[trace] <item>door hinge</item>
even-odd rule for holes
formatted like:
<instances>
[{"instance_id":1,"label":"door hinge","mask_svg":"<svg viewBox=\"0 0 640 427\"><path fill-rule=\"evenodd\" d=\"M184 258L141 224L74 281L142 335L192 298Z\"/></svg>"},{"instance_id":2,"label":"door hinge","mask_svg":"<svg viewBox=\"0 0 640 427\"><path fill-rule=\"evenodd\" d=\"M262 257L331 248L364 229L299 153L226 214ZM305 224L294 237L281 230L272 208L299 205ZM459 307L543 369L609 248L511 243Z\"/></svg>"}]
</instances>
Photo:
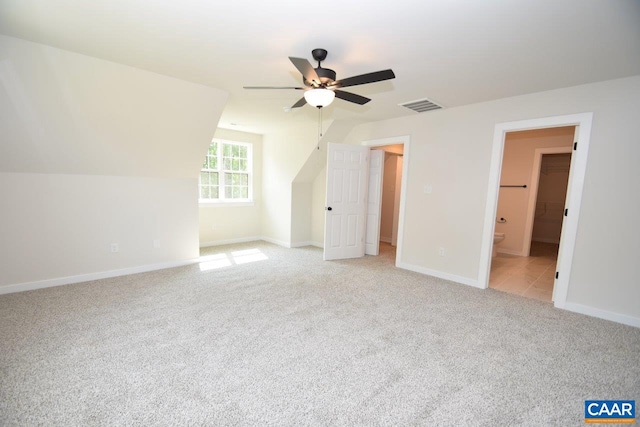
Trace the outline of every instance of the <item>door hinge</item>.
<instances>
[{"instance_id":1,"label":"door hinge","mask_svg":"<svg viewBox=\"0 0 640 427\"><path fill-rule=\"evenodd\" d=\"M564 211L564 215L565 217L568 216L568 209L565 209Z\"/></svg>"},{"instance_id":2,"label":"door hinge","mask_svg":"<svg viewBox=\"0 0 640 427\"><path fill-rule=\"evenodd\" d=\"M575 150L573 151L577 150L577 142L574 142L573 150Z\"/></svg>"},{"instance_id":3,"label":"door hinge","mask_svg":"<svg viewBox=\"0 0 640 427\"><path fill-rule=\"evenodd\" d=\"M555 278L558 279L559 277L559 272L557 271L555 275Z\"/></svg>"}]
</instances>

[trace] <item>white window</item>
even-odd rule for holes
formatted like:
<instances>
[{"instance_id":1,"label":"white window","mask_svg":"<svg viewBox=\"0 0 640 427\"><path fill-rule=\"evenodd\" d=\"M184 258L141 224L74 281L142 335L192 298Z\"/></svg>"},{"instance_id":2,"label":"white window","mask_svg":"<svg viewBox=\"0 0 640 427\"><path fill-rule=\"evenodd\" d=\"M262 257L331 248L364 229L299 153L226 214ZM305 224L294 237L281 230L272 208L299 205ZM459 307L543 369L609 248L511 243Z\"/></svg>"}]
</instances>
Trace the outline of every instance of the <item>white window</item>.
<instances>
[{"instance_id":1,"label":"white window","mask_svg":"<svg viewBox=\"0 0 640 427\"><path fill-rule=\"evenodd\" d=\"M210 144L200 175L199 184L199 202L252 202L252 144L215 139Z\"/></svg>"}]
</instances>

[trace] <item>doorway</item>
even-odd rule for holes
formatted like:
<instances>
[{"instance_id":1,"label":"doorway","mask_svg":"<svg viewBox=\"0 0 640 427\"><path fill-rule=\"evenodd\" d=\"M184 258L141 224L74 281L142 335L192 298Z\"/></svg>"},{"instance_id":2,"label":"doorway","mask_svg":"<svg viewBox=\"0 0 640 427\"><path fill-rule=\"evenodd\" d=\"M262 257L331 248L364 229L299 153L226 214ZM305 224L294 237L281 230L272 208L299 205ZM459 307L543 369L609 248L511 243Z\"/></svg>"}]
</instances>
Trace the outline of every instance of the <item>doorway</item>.
<instances>
[{"instance_id":1,"label":"doorway","mask_svg":"<svg viewBox=\"0 0 640 427\"><path fill-rule=\"evenodd\" d=\"M404 207L406 198L405 193L408 171L408 165L410 146L410 136L405 136L366 141L362 141L362 145L384 152L382 170L382 182L378 189L380 199L379 208L380 214L375 225L368 227L366 238L378 246L379 250L372 252L376 255L387 257L394 257L396 267L401 260L402 234L404 223Z\"/></svg>"},{"instance_id":2,"label":"doorway","mask_svg":"<svg viewBox=\"0 0 640 427\"><path fill-rule=\"evenodd\" d=\"M359 145L332 143L327 144L327 177L325 195L325 216L323 260L328 260L363 257L366 253L378 255L379 249L380 217L382 192L383 150L370 150L375 147L392 146L402 146L403 158L401 170L400 190L398 199L399 211L397 218L397 242L398 248L395 252L395 263L398 264L402 258L402 231L404 227L404 215L410 136L401 136L363 142ZM377 199L377 206L373 206L368 200ZM369 158L378 160L369 162ZM367 244L371 242L376 244L372 246ZM366 252L372 248L375 252ZM373 179L377 175L379 179Z\"/></svg>"},{"instance_id":3,"label":"doorway","mask_svg":"<svg viewBox=\"0 0 640 427\"><path fill-rule=\"evenodd\" d=\"M570 171L568 181L564 215L554 280L552 299L556 307L561 308L565 307L569 287L570 275L577 232L581 201L588 154L593 113L582 113L573 115L559 116L495 124L493 145L482 245L480 256L480 269L478 278L479 286L486 289L489 285L489 279L496 220L501 218L497 215L503 155L507 133L512 132L569 126L575 126L576 130L573 143Z\"/></svg>"},{"instance_id":4,"label":"doorway","mask_svg":"<svg viewBox=\"0 0 640 427\"><path fill-rule=\"evenodd\" d=\"M502 241L494 244L492 256L489 286L494 289L547 302L551 302L566 199L571 156L576 131L574 126L508 132L505 137L495 231Z\"/></svg>"},{"instance_id":5,"label":"doorway","mask_svg":"<svg viewBox=\"0 0 640 427\"><path fill-rule=\"evenodd\" d=\"M383 173L381 191L381 207L378 243L386 243L393 247L397 247L397 241L400 201L403 161L404 146L401 144L390 145L372 148L372 150L380 150L384 152L383 163Z\"/></svg>"}]
</instances>

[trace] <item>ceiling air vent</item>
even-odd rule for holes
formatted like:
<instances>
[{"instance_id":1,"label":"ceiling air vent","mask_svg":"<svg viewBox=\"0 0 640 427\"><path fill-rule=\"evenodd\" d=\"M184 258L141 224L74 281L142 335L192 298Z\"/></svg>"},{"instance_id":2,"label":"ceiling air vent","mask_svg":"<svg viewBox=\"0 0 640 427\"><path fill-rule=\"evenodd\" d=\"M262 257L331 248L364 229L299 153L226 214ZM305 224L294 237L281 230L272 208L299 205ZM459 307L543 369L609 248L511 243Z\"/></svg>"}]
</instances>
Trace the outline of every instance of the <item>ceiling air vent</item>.
<instances>
[{"instance_id":1,"label":"ceiling air vent","mask_svg":"<svg viewBox=\"0 0 640 427\"><path fill-rule=\"evenodd\" d=\"M433 110L442 109L443 107L425 98L425 99L399 104L401 106L411 109L411 110L419 113Z\"/></svg>"}]
</instances>

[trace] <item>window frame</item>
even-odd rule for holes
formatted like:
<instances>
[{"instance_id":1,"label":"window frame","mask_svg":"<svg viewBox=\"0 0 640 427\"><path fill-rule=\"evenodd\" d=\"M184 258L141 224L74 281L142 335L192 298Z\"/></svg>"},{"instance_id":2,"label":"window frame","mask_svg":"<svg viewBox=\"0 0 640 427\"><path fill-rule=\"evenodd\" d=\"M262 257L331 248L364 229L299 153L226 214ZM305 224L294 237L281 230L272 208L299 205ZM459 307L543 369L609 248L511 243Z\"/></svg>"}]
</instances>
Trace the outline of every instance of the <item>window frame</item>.
<instances>
[{"instance_id":1,"label":"window frame","mask_svg":"<svg viewBox=\"0 0 640 427\"><path fill-rule=\"evenodd\" d=\"M210 206L254 206L253 193L253 143L213 138L207 148L208 151L213 142L218 143L217 152L218 165L217 169L206 169L200 168L200 172L214 172L218 172L218 199L204 199L200 197L202 184L200 173L198 177L198 201L199 205ZM224 144L240 146L247 148L247 172L237 171L228 171L224 170L223 149ZM247 190L248 198L225 198L225 185L227 174L238 173L247 173Z\"/></svg>"}]
</instances>

